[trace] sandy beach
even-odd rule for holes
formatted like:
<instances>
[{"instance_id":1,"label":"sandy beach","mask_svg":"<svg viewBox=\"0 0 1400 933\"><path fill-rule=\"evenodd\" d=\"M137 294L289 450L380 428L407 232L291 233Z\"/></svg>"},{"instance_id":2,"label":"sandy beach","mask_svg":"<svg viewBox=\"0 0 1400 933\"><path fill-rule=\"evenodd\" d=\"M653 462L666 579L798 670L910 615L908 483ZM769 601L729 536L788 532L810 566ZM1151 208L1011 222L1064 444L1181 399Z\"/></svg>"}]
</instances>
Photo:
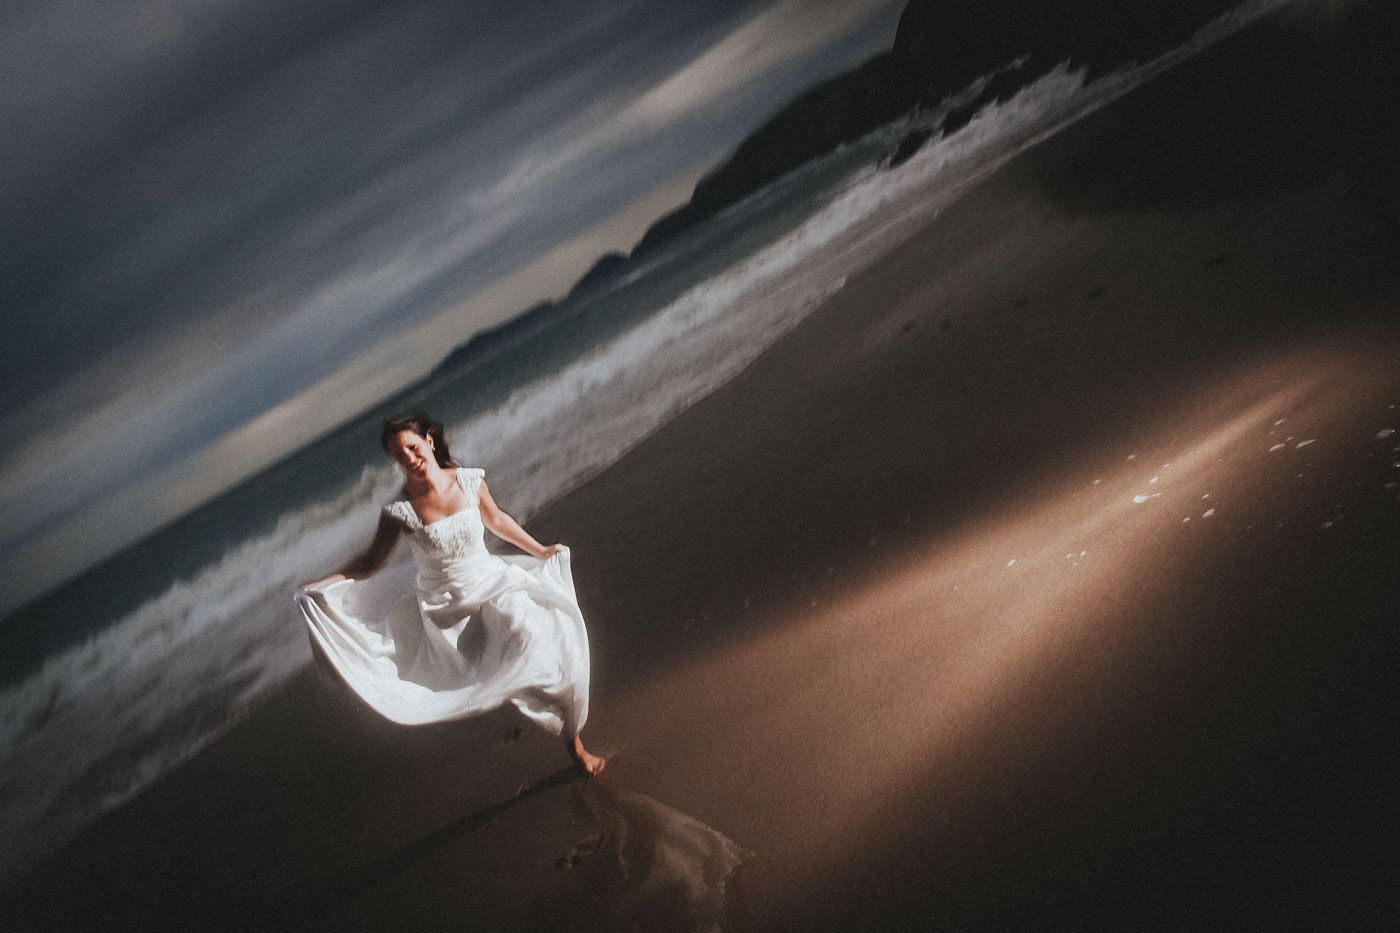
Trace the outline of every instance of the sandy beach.
<instances>
[{"instance_id":1,"label":"sandy beach","mask_svg":"<svg viewBox=\"0 0 1400 933\"><path fill-rule=\"evenodd\" d=\"M194 759L69 843L0 898L12 928L669 929L1291 928L1378 929L1400 921L1397 887L1400 565L1400 264L1394 78L1364 52L1391 40L1351 23L1283 17L1246 30L1016 158L843 288L736 378L529 523L537 539L569 543L594 655L590 745L613 756L603 779L580 779L555 743L506 710L479 720L404 729L380 719L312 668Z\"/></svg>"}]
</instances>

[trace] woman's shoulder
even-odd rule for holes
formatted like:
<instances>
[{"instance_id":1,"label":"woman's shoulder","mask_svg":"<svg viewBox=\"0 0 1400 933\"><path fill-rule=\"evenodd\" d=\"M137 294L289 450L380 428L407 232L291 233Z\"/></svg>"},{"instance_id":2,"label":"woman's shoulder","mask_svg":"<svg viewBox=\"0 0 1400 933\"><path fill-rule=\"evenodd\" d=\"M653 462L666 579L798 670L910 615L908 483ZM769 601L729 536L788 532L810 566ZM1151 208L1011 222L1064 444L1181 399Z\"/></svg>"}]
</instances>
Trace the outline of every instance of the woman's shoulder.
<instances>
[{"instance_id":1,"label":"woman's shoulder","mask_svg":"<svg viewBox=\"0 0 1400 933\"><path fill-rule=\"evenodd\" d=\"M478 467L457 467L456 472L460 486L470 494L475 495L483 480L485 470Z\"/></svg>"},{"instance_id":2,"label":"woman's shoulder","mask_svg":"<svg viewBox=\"0 0 1400 933\"><path fill-rule=\"evenodd\" d=\"M382 508L382 513L397 520L402 524L410 528L414 526L416 516L408 499L405 492L401 488L400 493L401 497L386 503Z\"/></svg>"}]
</instances>

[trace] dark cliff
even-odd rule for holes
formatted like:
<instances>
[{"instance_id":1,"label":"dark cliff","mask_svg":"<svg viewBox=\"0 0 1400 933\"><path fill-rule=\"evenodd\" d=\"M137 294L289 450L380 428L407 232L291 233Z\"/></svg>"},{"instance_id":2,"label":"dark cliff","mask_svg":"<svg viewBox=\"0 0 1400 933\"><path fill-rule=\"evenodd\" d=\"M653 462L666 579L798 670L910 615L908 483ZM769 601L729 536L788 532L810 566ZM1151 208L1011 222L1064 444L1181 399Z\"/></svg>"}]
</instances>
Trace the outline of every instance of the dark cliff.
<instances>
[{"instance_id":1,"label":"dark cliff","mask_svg":"<svg viewBox=\"0 0 1400 933\"><path fill-rule=\"evenodd\" d=\"M992 84L973 109L1065 61L1088 68L1091 75L1155 56L1181 43L1212 18L1239 5L1234 0L911 0L902 15L892 49L804 93L747 138L727 161L699 182L689 203L654 223L632 253L645 253L675 234L711 216L808 161L884 125L917 104L935 104L977 78L1026 55L1026 66ZM966 120L965 112L948 129Z\"/></svg>"},{"instance_id":2,"label":"dark cliff","mask_svg":"<svg viewBox=\"0 0 1400 933\"><path fill-rule=\"evenodd\" d=\"M986 87L980 98L948 116L942 131L952 133L985 103L1006 95L1065 60L1094 74L1133 62L1146 60L1182 43L1210 19L1239 5L1237 0L910 0L900 19L893 47L851 70L815 86L791 102L741 143L732 156L698 183L688 203L656 221L629 254L604 255L574 286L570 299L589 294L625 273L630 262L811 160L886 124L918 105L933 106L977 79L1025 55L1023 67L1002 73ZM546 303L476 338L453 353L440 368L535 331L552 314L553 306ZM912 133L891 155L892 164L908 158L932 135L925 130Z\"/></svg>"},{"instance_id":3,"label":"dark cliff","mask_svg":"<svg viewBox=\"0 0 1400 933\"><path fill-rule=\"evenodd\" d=\"M654 223L632 254L644 253L672 235L706 219L799 166L896 118L916 102L910 83L899 75L892 53L887 52L804 93L743 141L731 158L699 182L689 203Z\"/></svg>"}]
</instances>

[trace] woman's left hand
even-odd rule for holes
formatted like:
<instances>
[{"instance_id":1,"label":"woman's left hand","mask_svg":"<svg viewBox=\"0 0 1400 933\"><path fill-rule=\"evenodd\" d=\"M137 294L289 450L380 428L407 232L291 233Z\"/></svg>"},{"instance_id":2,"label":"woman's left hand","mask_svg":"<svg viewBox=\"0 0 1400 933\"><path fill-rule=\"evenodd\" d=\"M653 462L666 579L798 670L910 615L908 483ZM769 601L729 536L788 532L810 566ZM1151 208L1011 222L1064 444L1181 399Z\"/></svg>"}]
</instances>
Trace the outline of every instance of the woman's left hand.
<instances>
[{"instance_id":1,"label":"woman's left hand","mask_svg":"<svg viewBox=\"0 0 1400 933\"><path fill-rule=\"evenodd\" d=\"M565 549L564 544L556 543L545 547L543 551L539 556L540 559L547 559L552 556Z\"/></svg>"}]
</instances>

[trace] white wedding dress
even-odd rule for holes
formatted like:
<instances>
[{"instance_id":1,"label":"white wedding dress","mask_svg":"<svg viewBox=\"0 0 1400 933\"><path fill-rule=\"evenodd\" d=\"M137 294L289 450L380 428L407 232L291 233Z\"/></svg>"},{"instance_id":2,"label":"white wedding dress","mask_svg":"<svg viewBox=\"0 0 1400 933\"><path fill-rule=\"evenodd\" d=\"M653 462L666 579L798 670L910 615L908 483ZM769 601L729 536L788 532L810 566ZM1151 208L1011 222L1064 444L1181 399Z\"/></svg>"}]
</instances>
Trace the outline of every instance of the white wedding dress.
<instances>
[{"instance_id":1,"label":"white wedding dress","mask_svg":"<svg viewBox=\"0 0 1400 933\"><path fill-rule=\"evenodd\" d=\"M483 713L509 702L548 731L568 737L578 734L587 717L590 662L586 630L573 585L567 547L543 560L523 555L495 555L486 550L477 490L485 471L478 468L456 468L457 480L468 494L469 504L458 512L424 525L407 499L392 501L383 509L404 526L413 561L397 561L364 579L338 581L316 590L303 589L294 595L314 640L348 685L370 706L390 720L405 724L421 724Z\"/></svg>"}]
</instances>

